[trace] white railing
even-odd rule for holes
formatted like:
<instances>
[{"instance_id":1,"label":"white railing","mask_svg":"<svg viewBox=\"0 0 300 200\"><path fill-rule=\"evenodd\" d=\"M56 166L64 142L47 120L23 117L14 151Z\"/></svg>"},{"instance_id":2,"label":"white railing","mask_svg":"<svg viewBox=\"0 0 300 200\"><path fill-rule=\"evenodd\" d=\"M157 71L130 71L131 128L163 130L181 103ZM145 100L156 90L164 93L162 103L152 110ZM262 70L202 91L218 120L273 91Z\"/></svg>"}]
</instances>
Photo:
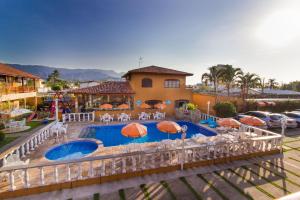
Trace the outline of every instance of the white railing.
<instances>
[{"instance_id":1,"label":"white railing","mask_svg":"<svg viewBox=\"0 0 300 200\"><path fill-rule=\"evenodd\" d=\"M87 113L67 113L62 115L62 119L63 123L68 122L85 122L94 121L95 119L95 112L91 112Z\"/></svg>"},{"instance_id":2,"label":"white railing","mask_svg":"<svg viewBox=\"0 0 300 200\"><path fill-rule=\"evenodd\" d=\"M179 109L176 109L176 116L179 120L180 119L190 120L194 122L199 122L201 120L206 120L210 118L211 119L214 121L217 121L219 118L215 116L206 114L201 112L201 111L197 109L192 111L185 112Z\"/></svg>"},{"instance_id":3,"label":"white railing","mask_svg":"<svg viewBox=\"0 0 300 200\"><path fill-rule=\"evenodd\" d=\"M23 142L4 152L0 155L1 162L2 166L6 164L6 158L11 155L14 154L18 155L19 158L22 159L28 154L30 154L31 151L33 151L41 144L51 136L51 130L50 132L51 127L57 122L52 122L47 125L33 134L27 139L23 141Z\"/></svg>"},{"instance_id":4,"label":"white railing","mask_svg":"<svg viewBox=\"0 0 300 200\"><path fill-rule=\"evenodd\" d=\"M7 176L7 180L2 188L0 192L16 190L26 188L36 187L58 183L62 183L90 178L102 177L133 172L142 172L146 170L162 167L175 166L188 166L187 164L208 160L227 158L245 155L258 152L266 152L281 149L281 136L277 134L273 134L272 136L253 139L242 140L235 142L221 142L213 145L208 143L201 143L195 146L180 147L172 149L156 150L158 149L149 150L146 152L139 152L118 154L84 158L68 161L58 161L35 164L30 164L27 166L1 168L0 172L1 176Z\"/></svg>"}]
</instances>

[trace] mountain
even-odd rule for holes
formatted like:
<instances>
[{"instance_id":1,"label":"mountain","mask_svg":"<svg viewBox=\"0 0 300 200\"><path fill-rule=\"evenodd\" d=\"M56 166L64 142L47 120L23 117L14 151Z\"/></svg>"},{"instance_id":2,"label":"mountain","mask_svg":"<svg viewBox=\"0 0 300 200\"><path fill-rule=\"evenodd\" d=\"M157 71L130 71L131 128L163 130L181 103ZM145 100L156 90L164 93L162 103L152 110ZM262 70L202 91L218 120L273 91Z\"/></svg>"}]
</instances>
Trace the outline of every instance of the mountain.
<instances>
[{"instance_id":1,"label":"mountain","mask_svg":"<svg viewBox=\"0 0 300 200\"><path fill-rule=\"evenodd\" d=\"M75 69L61 68L53 67L38 65L30 65L12 64L8 64L18 69L38 76L43 79L47 79L48 75L52 73L55 69L59 71L60 75L61 78L65 80L76 80L80 81L97 80L102 80L121 79L122 74L124 73L119 73L112 70L92 69Z\"/></svg>"}]
</instances>

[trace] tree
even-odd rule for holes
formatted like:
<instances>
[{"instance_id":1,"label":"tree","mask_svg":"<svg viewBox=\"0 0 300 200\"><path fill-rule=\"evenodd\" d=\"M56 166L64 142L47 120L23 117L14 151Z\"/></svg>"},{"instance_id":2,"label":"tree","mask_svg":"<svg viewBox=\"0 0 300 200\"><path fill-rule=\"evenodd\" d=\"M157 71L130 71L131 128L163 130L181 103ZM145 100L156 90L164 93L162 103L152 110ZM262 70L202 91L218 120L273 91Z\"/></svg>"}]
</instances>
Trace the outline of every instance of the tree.
<instances>
[{"instance_id":1,"label":"tree","mask_svg":"<svg viewBox=\"0 0 300 200\"><path fill-rule=\"evenodd\" d=\"M268 80L268 85L270 89L278 88L277 87L279 84L275 81L277 80L273 78Z\"/></svg>"},{"instance_id":2,"label":"tree","mask_svg":"<svg viewBox=\"0 0 300 200\"><path fill-rule=\"evenodd\" d=\"M54 70L48 77L46 82L47 86L51 87L52 90L57 91L61 91L59 90L63 89L69 88L68 82L64 80L60 79L60 74L58 70Z\"/></svg>"},{"instance_id":3,"label":"tree","mask_svg":"<svg viewBox=\"0 0 300 200\"><path fill-rule=\"evenodd\" d=\"M265 79L266 78L260 78L259 85L259 86L261 89L261 93L264 94L264 90L266 86Z\"/></svg>"},{"instance_id":4,"label":"tree","mask_svg":"<svg viewBox=\"0 0 300 200\"><path fill-rule=\"evenodd\" d=\"M222 82L226 85L227 93L227 95L230 96L230 90L231 88L235 83L238 77L239 76L243 74L242 70L239 68L235 68L231 66L233 65L224 65L223 70L222 68L222 73L221 78Z\"/></svg>"},{"instance_id":5,"label":"tree","mask_svg":"<svg viewBox=\"0 0 300 200\"><path fill-rule=\"evenodd\" d=\"M253 73L248 73L244 74L244 73L238 76L238 82L241 88L241 94L243 101L247 98L248 98L250 88L254 88L258 86L260 82L260 80L259 76Z\"/></svg>"},{"instance_id":6,"label":"tree","mask_svg":"<svg viewBox=\"0 0 300 200\"><path fill-rule=\"evenodd\" d=\"M216 65L218 66L213 66L209 68L208 67L209 73L206 73L202 74L202 78L201 76L202 82L206 83L208 82L213 83L214 88L214 92L217 93L218 85L219 82L223 72L222 70L224 69L224 65Z\"/></svg>"}]
</instances>

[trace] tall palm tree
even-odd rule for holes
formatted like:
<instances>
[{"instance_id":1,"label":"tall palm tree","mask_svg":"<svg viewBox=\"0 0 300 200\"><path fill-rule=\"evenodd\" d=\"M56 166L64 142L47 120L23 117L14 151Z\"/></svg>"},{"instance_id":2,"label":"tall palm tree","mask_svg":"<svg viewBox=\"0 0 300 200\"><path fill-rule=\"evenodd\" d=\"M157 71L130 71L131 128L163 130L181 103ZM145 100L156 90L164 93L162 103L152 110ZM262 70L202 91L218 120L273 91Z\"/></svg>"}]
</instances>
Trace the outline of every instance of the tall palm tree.
<instances>
[{"instance_id":1,"label":"tall palm tree","mask_svg":"<svg viewBox=\"0 0 300 200\"><path fill-rule=\"evenodd\" d=\"M247 98L248 98L249 93L249 89L258 86L260 82L260 80L259 76L253 73L248 73L244 74L244 73L238 76L239 79L238 82L241 88L241 94L243 101Z\"/></svg>"},{"instance_id":2,"label":"tall palm tree","mask_svg":"<svg viewBox=\"0 0 300 200\"><path fill-rule=\"evenodd\" d=\"M206 73L202 74L202 82L207 82L205 83L209 82L213 83L214 87L214 92L217 93L218 85L218 84L223 73L223 71L222 71L224 67L223 65L216 65L218 66L213 66L209 68L208 67L209 73Z\"/></svg>"},{"instance_id":3,"label":"tall palm tree","mask_svg":"<svg viewBox=\"0 0 300 200\"><path fill-rule=\"evenodd\" d=\"M273 89L277 87L278 86L278 82L277 84L276 79L273 78L268 80L268 85L270 89Z\"/></svg>"},{"instance_id":4,"label":"tall palm tree","mask_svg":"<svg viewBox=\"0 0 300 200\"><path fill-rule=\"evenodd\" d=\"M261 78L260 77L259 86L261 89L261 93L264 94L264 90L266 87L265 78Z\"/></svg>"},{"instance_id":5,"label":"tall palm tree","mask_svg":"<svg viewBox=\"0 0 300 200\"><path fill-rule=\"evenodd\" d=\"M224 68L222 70L222 74L221 78L222 82L226 85L227 93L228 96L230 96L230 91L231 87L232 87L239 76L243 74L242 70L239 68L235 68L231 66L233 65L224 65Z\"/></svg>"}]
</instances>

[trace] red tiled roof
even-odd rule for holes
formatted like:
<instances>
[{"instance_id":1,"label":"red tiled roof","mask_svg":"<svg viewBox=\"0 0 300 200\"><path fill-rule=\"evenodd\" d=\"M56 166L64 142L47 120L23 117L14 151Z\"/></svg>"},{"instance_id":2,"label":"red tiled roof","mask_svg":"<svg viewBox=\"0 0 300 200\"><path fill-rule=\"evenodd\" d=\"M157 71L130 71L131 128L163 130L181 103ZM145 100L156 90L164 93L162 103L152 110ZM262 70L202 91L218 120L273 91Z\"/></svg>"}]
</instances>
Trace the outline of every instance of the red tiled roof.
<instances>
[{"instance_id":1,"label":"red tiled roof","mask_svg":"<svg viewBox=\"0 0 300 200\"><path fill-rule=\"evenodd\" d=\"M155 66L151 65L153 66L149 66L135 69L131 70L130 70L125 74L122 76L125 77L133 73L143 73L160 74L164 74L177 75L192 76L193 74L185 72L172 69L161 67Z\"/></svg>"},{"instance_id":2,"label":"red tiled roof","mask_svg":"<svg viewBox=\"0 0 300 200\"><path fill-rule=\"evenodd\" d=\"M22 77L26 78L39 79L39 77L23 71L17 69L12 67L11 66L6 64L0 63L0 74L3 75L11 76L16 77Z\"/></svg>"},{"instance_id":3,"label":"red tiled roof","mask_svg":"<svg viewBox=\"0 0 300 200\"><path fill-rule=\"evenodd\" d=\"M131 87L129 83L130 82L125 81L121 82L122 81L108 81L101 83L98 85L84 88L76 89L68 91L68 93L81 94L134 94L134 92Z\"/></svg>"}]
</instances>

